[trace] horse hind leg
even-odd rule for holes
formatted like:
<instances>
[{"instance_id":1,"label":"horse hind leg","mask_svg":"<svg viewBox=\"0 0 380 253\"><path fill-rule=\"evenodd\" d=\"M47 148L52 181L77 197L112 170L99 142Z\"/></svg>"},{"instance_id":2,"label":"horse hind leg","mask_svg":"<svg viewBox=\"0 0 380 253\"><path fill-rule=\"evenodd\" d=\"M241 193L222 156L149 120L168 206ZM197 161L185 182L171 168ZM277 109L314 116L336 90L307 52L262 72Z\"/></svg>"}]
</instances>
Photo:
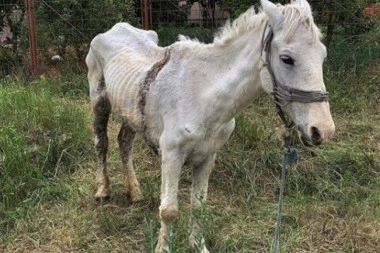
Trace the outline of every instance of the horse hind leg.
<instances>
[{"instance_id":1,"label":"horse hind leg","mask_svg":"<svg viewBox=\"0 0 380 253\"><path fill-rule=\"evenodd\" d=\"M134 141L136 132L130 127L126 121L124 121L120 129L118 136L118 141L121 158L123 169L125 174L125 178L124 180L126 189L126 193L129 200L133 202L139 200L141 197L141 193L138 180L137 180L133 166L132 151Z\"/></svg>"},{"instance_id":2,"label":"horse hind leg","mask_svg":"<svg viewBox=\"0 0 380 253\"><path fill-rule=\"evenodd\" d=\"M98 163L98 167L96 175L97 193L96 191L95 198L98 199L105 199L109 197L109 179L107 174L106 155L107 157L108 143L107 128L109 117L111 110L111 105L106 93L103 91L100 95L93 99L92 103L93 107L94 117L93 126L95 134L95 146L97 157Z\"/></svg>"}]
</instances>

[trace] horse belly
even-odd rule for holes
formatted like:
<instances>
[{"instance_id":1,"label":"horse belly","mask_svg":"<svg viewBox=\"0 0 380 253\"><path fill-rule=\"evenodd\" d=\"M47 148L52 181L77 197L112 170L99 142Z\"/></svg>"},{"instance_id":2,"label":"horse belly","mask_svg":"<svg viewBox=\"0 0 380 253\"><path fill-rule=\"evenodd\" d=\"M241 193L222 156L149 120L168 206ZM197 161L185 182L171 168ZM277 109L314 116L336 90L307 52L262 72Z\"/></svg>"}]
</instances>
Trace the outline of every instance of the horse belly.
<instances>
[{"instance_id":1,"label":"horse belly","mask_svg":"<svg viewBox=\"0 0 380 253\"><path fill-rule=\"evenodd\" d=\"M107 94L110 100L112 107L112 111L126 119L131 126L137 129L141 128L142 117L139 106L139 102L140 90L145 76L150 66L145 66L139 62L127 61L126 58L121 55L120 57L111 60L106 69L105 75Z\"/></svg>"}]
</instances>

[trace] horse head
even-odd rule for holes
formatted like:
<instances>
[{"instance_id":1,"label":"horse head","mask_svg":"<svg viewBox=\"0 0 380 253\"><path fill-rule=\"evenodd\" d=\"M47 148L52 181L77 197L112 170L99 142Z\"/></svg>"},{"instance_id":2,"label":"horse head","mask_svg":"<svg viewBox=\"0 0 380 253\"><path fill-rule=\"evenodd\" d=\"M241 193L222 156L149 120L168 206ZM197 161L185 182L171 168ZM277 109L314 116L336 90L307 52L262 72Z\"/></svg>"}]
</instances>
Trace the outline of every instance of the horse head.
<instances>
[{"instance_id":1,"label":"horse head","mask_svg":"<svg viewBox=\"0 0 380 253\"><path fill-rule=\"evenodd\" d=\"M291 122L297 127L300 133L302 141L307 145L318 145L327 141L333 134L335 130L335 125L331 115L328 99L328 95L323 78L323 62L327 55L326 48L321 41L321 35L313 20L311 9L306 0L294 0L289 4L284 6L276 5L266 0L261 0L263 10L267 17L268 26L264 34L265 42L263 46L263 50L265 55L266 67L261 72L262 85L265 91L269 93L274 93L276 102L280 112L289 117Z\"/></svg>"}]
</instances>

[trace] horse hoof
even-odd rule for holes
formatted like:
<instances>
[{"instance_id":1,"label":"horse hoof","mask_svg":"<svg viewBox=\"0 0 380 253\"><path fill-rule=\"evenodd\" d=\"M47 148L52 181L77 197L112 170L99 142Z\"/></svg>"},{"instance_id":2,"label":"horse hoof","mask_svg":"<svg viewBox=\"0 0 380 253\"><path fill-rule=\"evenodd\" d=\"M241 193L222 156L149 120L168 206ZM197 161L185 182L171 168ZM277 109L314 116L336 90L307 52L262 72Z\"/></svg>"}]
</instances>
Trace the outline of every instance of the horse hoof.
<instances>
[{"instance_id":1,"label":"horse hoof","mask_svg":"<svg viewBox=\"0 0 380 253\"><path fill-rule=\"evenodd\" d=\"M139 188L133 190L131 191L129 190L128 189L126 193L128 201L131 202L137 202L142 200L143 198L143 196Z\"/></svg>"},{"instance_id":2,"label":"horse hoof","mask_svg":"<svg viewBox=\"0 0 380 253\"><path fill-rule=\"evenodd\" d=\"M128 194L127 192L127 198L129 202L134 203L141 201L143 198L141 193L132 195L133 194Z\"/></svg>"}]
</instances>

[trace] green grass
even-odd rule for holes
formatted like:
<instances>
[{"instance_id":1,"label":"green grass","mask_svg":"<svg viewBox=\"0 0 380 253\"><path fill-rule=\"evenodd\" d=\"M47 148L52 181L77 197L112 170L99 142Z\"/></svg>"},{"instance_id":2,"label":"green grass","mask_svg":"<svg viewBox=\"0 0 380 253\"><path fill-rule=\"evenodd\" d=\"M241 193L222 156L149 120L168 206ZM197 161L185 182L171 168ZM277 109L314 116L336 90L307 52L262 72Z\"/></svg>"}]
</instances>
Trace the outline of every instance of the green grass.
<instances>
[{"instance_id":1,"label":"green grass","mask_svg":"<svg viewBox=\"0 0 380 253\"><path fill-rule=\"evenodd\" d=\"M59 77L44 77L33 82L33 86L25 87L9 82L1 86L2 132L1 136L2 162L1 243L5 252L111 252L145 252L151 252L155 245L158 228L159 185L160 179L158 158L154 157L141 139L137 140L135 151L135 164L144 196L142 201L132 204L127 201L122 184L123 179L115 140L118 132L118 119L112 120L110 127L109 167L111 179L111 198L109 202L101 204L93 200L94 188L95 155L93 151L90 130L90 109L85 98L86 91L81 85L84 81L65 81ZM376 88L377 79L366 83L356 93L355 78L344 77L344 82L328 77L326 81L332 97L332 109L338 129L333 140L324 146L311 149L299 147L301 159L297 167L289 173L286 187L281 240L281 252L375 252L379 238L380 207L380 141L380 119L375 112L379 110L378 96L373 92ZM271 248L274 230L280 168L281 149L277 129L281 124L274 112L270 97L261 97L238 117L236 130L228 143L220 152L210 182L210 192L206 211L202 213L205 223L204 231L206 243L212 252L268 252ZM174 224L170 241L174 252L189 252L188 241L190 226L189 188L191 184L191 170L185 166L179 194L180 206L180 219ZM78 93L66 93L73 82L80 84ZM63 140L64 134L71 137ZM31 150L32 145L39 146Z\"/></svg>"},{"instance_id":2,"label":"green grass","mask_svg":"<svg viewBox=\"0 0 380 253\"><path fill-rule=\"evenodd\" d=\"M29 87L23 87L16 83L9 81L1 84L0 89L0 140L0 218L0 233L4 234L13 228L19 219L33 213L35 205L43 201L54 201L66 198L66 193L58 179L61 175L70 174L77 168L77 164L83 154L88 151L89 146L90 134L84 112L82 108L71 104L66 100L54 98L51 92L47 91L46 86L52 84L44 84L40 87L34 83Z\"/></svg>"}]
</instances>

